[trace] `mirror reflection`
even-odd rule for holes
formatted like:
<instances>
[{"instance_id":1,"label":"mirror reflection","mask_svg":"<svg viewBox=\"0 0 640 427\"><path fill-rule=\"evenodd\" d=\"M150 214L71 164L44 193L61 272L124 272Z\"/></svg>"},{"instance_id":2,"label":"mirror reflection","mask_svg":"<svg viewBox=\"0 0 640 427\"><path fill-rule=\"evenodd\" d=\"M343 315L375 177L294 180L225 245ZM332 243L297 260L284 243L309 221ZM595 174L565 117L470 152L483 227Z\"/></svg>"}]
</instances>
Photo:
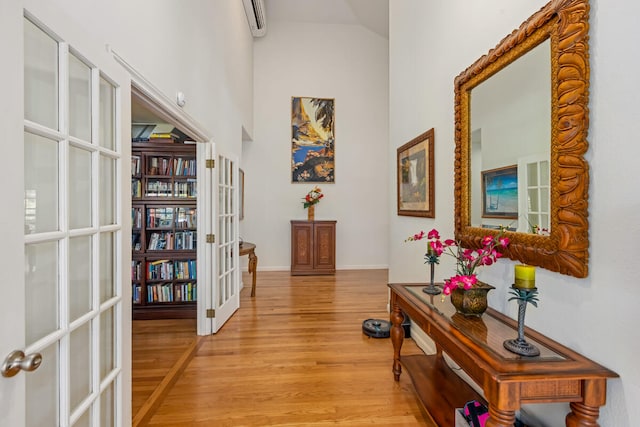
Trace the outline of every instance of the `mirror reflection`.
<instances>
[{"instance_id":1,"label":"mirror reflection","mask_svg":"<svg viewBox=\"0 0 640 427\"><path fill-rule=\"evenodd\" d=\"M509 230L548 236L550 232L550 174L551 130L551 62L550 39L546 40L471 90L470 97L470 195L471 227L494 228L505 227Z\"/></svg>"}]
</instances>

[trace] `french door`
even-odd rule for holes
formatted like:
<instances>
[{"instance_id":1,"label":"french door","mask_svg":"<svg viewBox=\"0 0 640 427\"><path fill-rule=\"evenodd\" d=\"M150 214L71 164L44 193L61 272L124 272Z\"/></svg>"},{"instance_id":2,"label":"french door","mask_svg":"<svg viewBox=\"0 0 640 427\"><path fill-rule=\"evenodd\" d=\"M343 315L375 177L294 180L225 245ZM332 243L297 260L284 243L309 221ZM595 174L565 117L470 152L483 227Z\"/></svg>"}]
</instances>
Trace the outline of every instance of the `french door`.
<instances>
[{"instance_id":1,"label":"french door","mask_svg":"<svg viewBox=\"0 0 640 427\"><path fill-rule=\"evenodd\" d=\"M129 367L130 337L123 335L123 328L129 331L130 291L125 285L128 271L130 229L126 213L129 209L128 178L129 128L129 79L106 55L103 47L91 43L88 36L44 2L27 2L28 11L12 9L0 22L16 31L5 42L18 45L14 55L22 69L20 79L9 82L19 88L12 91L24 101L17 104L22 124L19 136L10 142L18 147L6 150L2 182L13 187L4 209L11 222L2 224L8 234L1 257L11 262L12 273L9 292L0 301L3 322L11 325L0 330L0 358L5 360L0 385L0 424L15 426L122 426L130 420Z\"/></svg>"},{"instance_id":2,"label":"french door","mask_svg":"<svg viewBox=\"0 0 640 427\"><path fill-rule=\"evenodd\" d=\"M206 273L212 286L207 286L204 297L207 306L199 305L199 318L203 327L199 327L199 334L216 333L239 307L240 276L239 255L239 202L238 194L239 184L239 174L238 163L235 157L216 152L213 144L208 144L206 155L208 162L205 190L209 194L215 195L208 200L205 210L205 217L211 220L205 228L211 231L213 236L209 241L208 248L204 251L208 269Z\"/></svg>"}]
</instances>

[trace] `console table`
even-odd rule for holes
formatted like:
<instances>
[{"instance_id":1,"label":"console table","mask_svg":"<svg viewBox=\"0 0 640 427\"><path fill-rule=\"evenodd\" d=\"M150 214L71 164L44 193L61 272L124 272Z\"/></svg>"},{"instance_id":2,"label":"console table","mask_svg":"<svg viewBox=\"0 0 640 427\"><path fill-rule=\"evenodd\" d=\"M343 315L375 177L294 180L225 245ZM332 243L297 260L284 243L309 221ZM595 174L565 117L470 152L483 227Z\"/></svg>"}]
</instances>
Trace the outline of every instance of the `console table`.
<instances>
[{"instance_id":1,"label":"console table","mask_svg":"<svg viewBox=\"0 0 640 427\"><path fill-rule=\"evenodd\" d=\"M616 373L529 328L524 329L526 340L540 348L540 356L532 357L519 356L503 348L503 340L517 338L517 322L490 308L479 318L468 318L456 313L447 296L443 302L440 295L431 296L421 291L426 283L388 284L391 292L391 337L394 350L393 371L395 381L399 380L403 366L410 375L419 398L440 426L452 426L456 407L462 407L473 389L446 366L442 358L444 352L453 360L481 387L488 402L490 418L486 427L513 427L515 420L515 413L524 403L570 402L571 411L566 418L566 427L598 427L599 407L606 403L606 379L617 377ZM436 354L400 357L404 336L404 313L436 342Z\"/></svg>"},{"instance_id":2,"label":"console table","mask_svg":"<svg viewBox=\"0 0 640 427\"><path fill-rule=\"evenodd\" d=\"M252 274L252 284L251 297L255 297L256 286L256 282L257 268L258 258L255 254L256 245L252 243L248 242L243 242L240 246L240 256L248 255L248 272Z\"/></svg>"}]
</instances>

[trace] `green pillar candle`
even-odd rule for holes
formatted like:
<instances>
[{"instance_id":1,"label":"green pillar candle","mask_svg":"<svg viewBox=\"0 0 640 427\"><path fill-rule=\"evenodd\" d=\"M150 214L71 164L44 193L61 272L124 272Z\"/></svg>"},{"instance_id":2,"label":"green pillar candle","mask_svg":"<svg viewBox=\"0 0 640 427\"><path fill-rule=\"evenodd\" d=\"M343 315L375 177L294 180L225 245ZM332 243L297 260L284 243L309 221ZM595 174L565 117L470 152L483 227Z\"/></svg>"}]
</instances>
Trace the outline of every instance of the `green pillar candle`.
<instances>
[{"instance_id":1,"label":"green pillar candle","mask_svg":"<svg viewBox=\"0 0 640 427\"><path fill-rule=\"evenodd\" d=\"M535 267L527 265L515 265L515 280L514 287L522 289L531 289L535 287Z\"/></svg>"}]
</instances>

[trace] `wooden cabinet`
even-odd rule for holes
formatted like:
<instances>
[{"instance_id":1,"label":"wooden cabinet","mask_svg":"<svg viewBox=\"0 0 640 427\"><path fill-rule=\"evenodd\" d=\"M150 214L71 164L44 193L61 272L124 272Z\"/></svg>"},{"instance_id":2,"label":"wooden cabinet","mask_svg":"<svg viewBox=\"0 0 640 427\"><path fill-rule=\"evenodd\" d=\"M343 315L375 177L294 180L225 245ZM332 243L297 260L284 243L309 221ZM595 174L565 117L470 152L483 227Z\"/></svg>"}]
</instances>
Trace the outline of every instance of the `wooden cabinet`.
<instances>
[{"instance_id":1,"label":"wooden cabinet","mask_svg":"<svg viewBox=\"0 0 640 427\"><path fill-rule=\"evenodd\" d=\"M291 275L310 275L331 274L335 273L335 239L336 221L305 221L293 220L291 223Z\"/></svg>"},{"instance_id":2,"label":"wooden cabinet","mask_svg":"<svg viewBox=\"0 0 640 427\"><path fill-rule=\"evenodd\" d=\"M133 143L131 168L132 178L132 254L131 276L134 319L177 318L196 318L197 276L197 205L196 154L195 145L167 142Z\"/></svg>"}]
</instances>

